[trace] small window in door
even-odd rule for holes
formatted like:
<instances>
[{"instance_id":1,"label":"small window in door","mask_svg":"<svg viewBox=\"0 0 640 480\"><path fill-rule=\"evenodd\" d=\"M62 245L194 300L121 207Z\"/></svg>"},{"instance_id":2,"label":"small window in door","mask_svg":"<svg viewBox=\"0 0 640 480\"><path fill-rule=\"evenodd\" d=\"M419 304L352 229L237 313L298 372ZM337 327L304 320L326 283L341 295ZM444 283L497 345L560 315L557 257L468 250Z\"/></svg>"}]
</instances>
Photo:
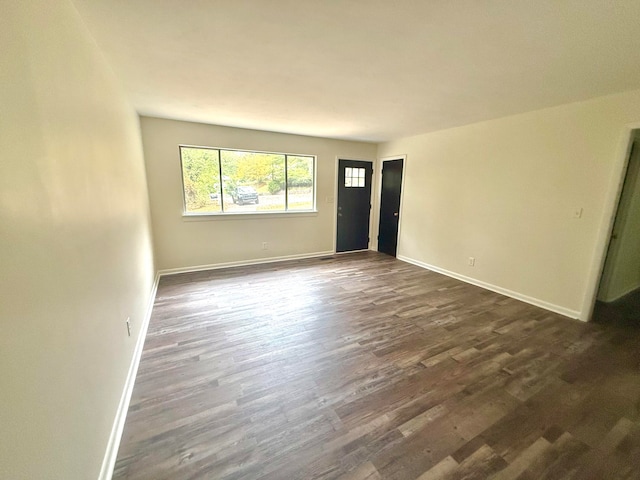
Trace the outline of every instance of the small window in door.
<instances>
[{"instance_id":1,"label":"small window in door","mask_svg":"<svg viewBox=\"0 0 640 480\"><path fill-rule=\"evenodd\" d=\"M345 167L345 187L358 187L365 188L365 168Z\"/></svg>"}]
</instances>

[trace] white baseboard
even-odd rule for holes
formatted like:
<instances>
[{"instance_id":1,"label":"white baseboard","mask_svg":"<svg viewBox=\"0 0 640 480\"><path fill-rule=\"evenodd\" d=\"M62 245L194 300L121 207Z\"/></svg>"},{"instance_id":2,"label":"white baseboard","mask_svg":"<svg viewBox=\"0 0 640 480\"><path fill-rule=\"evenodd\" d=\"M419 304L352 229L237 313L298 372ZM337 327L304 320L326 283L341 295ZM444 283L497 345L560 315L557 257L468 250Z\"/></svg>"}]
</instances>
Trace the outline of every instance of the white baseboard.
<instances>
[{"instance_id":1,"label":"white baseboard","mask_svg":"<svg viewBox=\"0 0 640 480\"><path fill-rule=\"evenodd\" d=\"M578 319L582 320L581 316L581 312L573 310L560 306L532 297L501 287L494 285L460 274L450 271L404 256L398 255L398 259L421 267L456 279L521 301L574 319Z\"/></svg>"},{"instance_id":2,"label":"white baseboard","mask_svg":"<svg viewBox=\"0 0 640 480\"><path fill-rule=\"evenodd\" d=\"M138 337L120 401L116 413L99 476L99 480L111 480L116 461L118 451L131 398L136 377L147 332L155 299L159 281L160 275L156 274L148 302L146 314L142 321Z\"/></svg>"},{"instance_id":3,"label":"white baseboard","mask_svg":"<svg viewBox=\"0 0 640 480\"><path fill-rule=\"evenodd\" d=\"M247 260L204 265L193 266L159 270L159 276L171 275L181 273L185 273L226 268L242 266L246 266L271 263L282 262L287 261L321 257L334 255L334 251L324 251L322 252L314 252L310 253L289 255L276 257L271 257Z\"/></svg>"}]
</instances>

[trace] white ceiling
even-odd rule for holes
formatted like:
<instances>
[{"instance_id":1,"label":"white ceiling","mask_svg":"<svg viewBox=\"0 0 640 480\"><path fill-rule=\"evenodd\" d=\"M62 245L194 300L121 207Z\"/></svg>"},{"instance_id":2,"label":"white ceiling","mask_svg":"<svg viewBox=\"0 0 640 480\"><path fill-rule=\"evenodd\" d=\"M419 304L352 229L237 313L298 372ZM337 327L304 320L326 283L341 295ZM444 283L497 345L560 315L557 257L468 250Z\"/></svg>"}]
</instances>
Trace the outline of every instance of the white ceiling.
<instances>
[{"instance_id":1,"label":"white ceiling","mask_svg":"<svg viewBox=\"0 0 640 480\"><path fill-rule=\"evenodd\" d=\"M451 127L640 87L640 0L72 0L121 81L140 114L240 127L336 138L382 141Z\"/></svg>"}]
</instances>

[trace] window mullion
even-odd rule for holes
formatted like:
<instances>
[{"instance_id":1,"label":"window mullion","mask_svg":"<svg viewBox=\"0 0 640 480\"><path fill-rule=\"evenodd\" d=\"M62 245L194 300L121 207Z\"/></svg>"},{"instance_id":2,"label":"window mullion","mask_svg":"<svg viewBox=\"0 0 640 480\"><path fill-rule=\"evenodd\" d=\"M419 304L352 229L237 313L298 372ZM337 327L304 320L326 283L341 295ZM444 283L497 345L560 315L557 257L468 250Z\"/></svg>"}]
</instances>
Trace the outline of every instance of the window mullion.
<instances>
[{"instance_id":1,"label":"window mullion","mask_svg":"<svg viewBox=\"0 0 640 480\"><path fill-rule=\"evenodd\" d=\"M223 214L225 211L224 205L223 184L222 168L221 161L221 152L219 148L218 151L218 155L219 177L219 191L221 206L221 210Z\"/></svg>"},{"instance_id":2,"label":"window mullion","mask_svg":"<svg viewBox=\"0 0 640 480\"><path fill-rule=\"evenodd\" d=\"M288 211L288 201L289 199L288 194L289 196L288 187L288 155L285 155L285 173L284 177L285 191L285 211Z\"/></svg>"}]
</instances>

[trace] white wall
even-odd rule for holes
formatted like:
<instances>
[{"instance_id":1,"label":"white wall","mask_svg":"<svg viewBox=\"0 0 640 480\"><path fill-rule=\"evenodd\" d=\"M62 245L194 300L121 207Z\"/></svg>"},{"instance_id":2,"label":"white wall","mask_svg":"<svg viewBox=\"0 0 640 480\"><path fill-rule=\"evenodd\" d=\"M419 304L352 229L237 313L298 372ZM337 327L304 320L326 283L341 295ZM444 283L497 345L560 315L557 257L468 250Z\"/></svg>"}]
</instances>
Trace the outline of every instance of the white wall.
<instances>
[{"instance_id":1,"label":"white wall","mask_svg":"<svg viewBox=\"0 0 640 480\"><path fill-rule=\"evenodd\" d=\"M640 120L640 90L499 119L380 144L378 157L407 154L399 249L399 256L514 293L537 303L575 317L588 310L588 298L592 293L592 279L600 257L621 168L620 155L629 137L629 125ZM574 211L583 207L582 219L574 219ZM470 255L477 259L474 267L467 265Z\"/></svg>"},{"instance_id":2,"label":"white wall","mask_svg":"<svg viewBox=\"0 0 640 480\"><path fill-rule=\"evenodd\" d=\"M69 0L23 0L3 3L0 18L0 308L0 479L97 479L133 353L139 326L145 315L154 275L144 166L137 115L124 100L121 90ZM124 323L128 315L134 323L134 335L128 339Z\"/></svg>"},{"instance_id":3,"label":"white wall","mask_svg":"<svg viewBox=\"0 0 640 480\"><path fill-rule=\"evenodd\" d=\"M141 117L141 123L148 182L156 257L159 270L178 269L235 262L252 262L266 259L333 251L334 246L336 158L376 160L376 144L352 142L241 129L145 117ZM317 155L317 214L231 216L183 217L183 199L179 151L180 144ZM268 242L269 250L262 250L262 242Z\"/></svg>"},{"instance_id":4,"label":"white wall","mask_svg":"<svg viewBox=\"0 0 640 480\"><path fill-rule=\"evenodd\" d=\"M614 230L617 238L613 240L609 250L598 296L599 299L608 302L614 301L640 287L640 141L636 139L632 156L629 161L628 174L627 172L629 182L621 198Z\"/></svg>"}]
</instances>

